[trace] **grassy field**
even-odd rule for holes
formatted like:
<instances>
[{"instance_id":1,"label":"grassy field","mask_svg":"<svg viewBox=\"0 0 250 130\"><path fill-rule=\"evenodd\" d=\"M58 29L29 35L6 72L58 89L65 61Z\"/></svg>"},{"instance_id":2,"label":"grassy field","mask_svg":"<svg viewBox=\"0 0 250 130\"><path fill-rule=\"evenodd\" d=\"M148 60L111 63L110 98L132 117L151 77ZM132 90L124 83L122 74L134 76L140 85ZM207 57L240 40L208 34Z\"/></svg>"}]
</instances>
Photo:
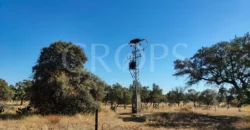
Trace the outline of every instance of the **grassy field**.
<instances>
[{"instance_id":1,"label":"grassy field","mask_svg":"<svg viewBox=\"0 0 250 130\"><path fill-rule=\"evenodd\" d=\"M177 107L169 107L166 105L161 104L159 109L155 109L149 108L148 110L144 110L142 113L134 115L130 113L131 111L131 106L124 110L124 108L120 107L114 112L107 108L103 108L99 115L99 130L147 130L154 129L158 130L167 129L176 129L193 130L191 129L204 130L204 129L211 130L215 129L224 130L233 130L237 129L242 130L250 130L250 106L243 107L240 113L237 108L230 108L228 111L227 108L217 108L215 112L213 107L209 109L205 108L193 108L191 104L186 106ZM8 102L4 113L0 114L0 130L90 130L94 129L94 115L88 114L80 114L73 116L67 116L51 115L45 116L33 115L28 117L18 118L15 114L16 109L20 106L16 103L10 103Z\"/></svg>"}]
</instances>

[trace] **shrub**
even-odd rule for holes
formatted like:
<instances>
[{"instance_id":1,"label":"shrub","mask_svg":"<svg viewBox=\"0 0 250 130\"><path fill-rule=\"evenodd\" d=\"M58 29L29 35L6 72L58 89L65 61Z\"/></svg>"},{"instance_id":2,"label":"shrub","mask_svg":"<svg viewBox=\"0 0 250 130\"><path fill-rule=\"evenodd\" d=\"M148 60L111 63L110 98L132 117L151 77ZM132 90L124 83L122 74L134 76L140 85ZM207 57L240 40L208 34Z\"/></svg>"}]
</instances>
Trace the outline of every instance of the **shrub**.
<instances>
[{"instance_id":1,"label":"shrub","mask_svg":"<svg viewBox=\"0 0 250 130\"><path fill-rule=\"evenodd\" d=\"M155 109L159 109L159 104L153 104L153 108Z\"/></svg>"},{"instance_id":2,"label":"shrub","mask_svg":"<svg viewBox=\"0 0 250 130\"><path fill-rule=\"evenodd\" d=\"M100 106L98 102L94 101L94 100L90 94L90 93L83 89L80 89L76 90L67 90L59 92L59 93L56 97L54 94L50 97L45 98L41 99L41 98L35 100L38 100L34 102L34 99L32 103L36 107L38 111L37 112L43 115L53 114L72 115L79 113L91 113L95 112L95 110L100 108ZM42 96L41 94L39 97Z\"/></svg>"},{"instance_id":3,"label":"shrub","mask_svg":"<svg viewBox=\"0 0 250 130\"><path fill-rule=\"evenodd\" d=\"M2 105L0 108L0 114L4 112L4 107Z\"/></svg>"},{"instance_id":4,"label":"shrub","mask_svg":"<svg viewBox=\"0 0 250 130\"><path fill-rule=\"evenodd\" d=\"M111 106L110 108L112 111L116 111L116 107L115 106Z\"/></svg>"},{"instance_id":5,"label":"shrub","mask_svg":"<svg viewBox=\"0 0 250 130\"><path fill-rule=\"evenodd\" d=\"M18 108L17 112L16 110L17 115L22 116L26 116L31 115L32 111L31 107L29 105L28 107L22 108Z\"/></svg>"}]
</instances>

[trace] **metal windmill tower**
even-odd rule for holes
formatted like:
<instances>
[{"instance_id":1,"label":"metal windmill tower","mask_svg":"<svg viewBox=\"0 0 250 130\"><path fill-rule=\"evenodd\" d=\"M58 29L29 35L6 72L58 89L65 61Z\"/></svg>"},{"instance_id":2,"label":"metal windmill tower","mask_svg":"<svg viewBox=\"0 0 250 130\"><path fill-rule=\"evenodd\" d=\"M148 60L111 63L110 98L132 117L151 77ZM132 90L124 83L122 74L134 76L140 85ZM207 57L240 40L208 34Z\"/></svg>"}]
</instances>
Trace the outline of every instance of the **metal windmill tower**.
<instances>
[{"instance_id":1,"label":"metal windmill tower","mask_svg":"<svg viewBox=\"0 0 250 130\"><path fill-rule=\"evenodd\" d=\"M146 41L147 43L147 40L143 39L132 39L129 44L132 49L132 54L129 58L130 62L129 63L129 68L131 75L133 79L133 88L132 105L132 113L136 113L141 112L141 101L140 90L139 73L139 61L141 56L141 52L143 52L145 48L146 47L142 48L142 41Z\"/></svg>"}]
</instances>

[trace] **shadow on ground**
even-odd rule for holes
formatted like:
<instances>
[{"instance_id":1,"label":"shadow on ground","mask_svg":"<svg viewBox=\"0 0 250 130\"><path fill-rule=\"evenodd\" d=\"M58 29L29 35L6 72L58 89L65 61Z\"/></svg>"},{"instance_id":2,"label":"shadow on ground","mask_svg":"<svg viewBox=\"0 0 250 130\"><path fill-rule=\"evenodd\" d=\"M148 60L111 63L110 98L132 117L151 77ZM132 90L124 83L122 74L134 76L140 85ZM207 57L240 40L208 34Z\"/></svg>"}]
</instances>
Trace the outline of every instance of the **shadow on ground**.
<instances>
[{"instance_id":1,"label":"shadow on ground","mask_svg":"<svg viewBox=\"0 0 250 130\"><path fill-rule=\"evenodd\" d=\"M187 128L194 129L192 128L199 129L207 129L212 130L210 129L229 130L236 130L236 129L233 125L233 123L239 121L241 117L223 116L212 116L189 112L184 112L172 113L168 112L170 113L156 113L152 114L134 115L128 113L124 113L120 114L120 115L124 122L146 122L146 125L150 127L158 128L162 127L165 128L183 129L181 128L189 129Z\"/></svg>"},{"instance_id":2,"label":"shadow on ground","mask_svg":"<svg viewBox=\"0 0 250 130\"><path fill-rule=\"evenodd\" d=\"M0 120L17 120L22 118L18 115L16 114L2 113L4 114L0 114Z\"/></svg>"},{"instance_id":3,"label":"shadow on ground","mask_svg":"<svg viewBox=\"0 0 250 130\"><path fill-rule=\"evenodd\" d=\"M126 122L145 122L146 121L146 117L144 116L140 116L129 113L122 113L118 115L120 115L120 119L121 117L123 121Z\"/></svg>"}]
</instances>

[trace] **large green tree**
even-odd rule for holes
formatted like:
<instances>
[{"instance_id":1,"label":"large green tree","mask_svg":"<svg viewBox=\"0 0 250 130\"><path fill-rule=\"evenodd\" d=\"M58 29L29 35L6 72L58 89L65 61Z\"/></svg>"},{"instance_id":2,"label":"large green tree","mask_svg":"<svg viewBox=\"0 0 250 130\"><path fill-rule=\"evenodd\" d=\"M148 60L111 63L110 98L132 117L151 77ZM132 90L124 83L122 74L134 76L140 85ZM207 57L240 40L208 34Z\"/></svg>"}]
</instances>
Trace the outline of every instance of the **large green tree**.
<instances>
[{"instance_id":1,"label":"large green tree","mask_svg":"<svg viewBox=\"0 0 250 130\"><path fill-rule=\"evenodd\" d=\"M9 88L8 84L5 80L1 79L0 80L0 101L5 101L11 99L12 95L11 89Z\"/></svg>"},{"instance_id":2,"label":"large green tree","mask_svg":"<svg viewBox=\"0 0 250 130\"><path fill-rule=\"evenodd\" d=\"M186 97L189 101L193 102L194 107L196 107L196 103L200 100L199 99L200 92L199 92L194 89L189 89L187 95L186 93Z\"/></svg>"},{"instance_id":3,"label":"large green tree","mask_svg":"<svg viewBox=\"0 0 250 130\"><path fill-rule=\"evenodd\" d=\"M152 102L155 106L155 103L159 104L162 100L163 98L163 94L162 90L159 85L158 85L154 83L153 82L152 91L150 93L150 98L151 104Z\"/></svg>"},{"instance_id":4,"label":"large green tree","mask_svg":"<svg viewBox=\"0 0 250 130\"><path fill-rule=\"evenodd\" d=\"M219 88L217 99L218 103L221 103L226 101L227 93L228 90L224 87L223 86Z\"/></svg>"},{"instance_id":5,"label":"large green tree","mask_svg":"<svg viewBox=\"0 0 250 130\"><path fill-rule=\"evenodd\" d=\"M124 109L126 109L127 104L130 104L132 101L132 93L129 89L124 87L122 91L123 91L121 97L122 101L121 99L119 103L123 104L124 105Z\"/></svg>"},{"instance_id":6,"label":"large green tree","mask_svg":"<svg viewBox=\"0 0 250 130\"><path fill-rule=\"evenodd\" d=\"M218 43L209 47L203 47L197 51L198 52L191 57L184 60L178 60L174 61L175 70L176 70L174 76L187 76L188 80L186 85L193 85L199 83L200 81L204 81L208 84L213 84L218 85L229 84L233 86L236 90L238 94L247 96L250 99L250 36L248 32L247 34L242 37L236 37L229 42L226 41ZM250 100L243 100L241 100L249 104Z\"/></svg>"},{"instance_id":7,"label":"large green tree","mask_svg":"<svg viewBox=\"0 0 250 130\"><path fill-rule=\"evenodd\" d=\"M215 105L217 102L216 98L217 96L217 92L211 89L207 89L203 91L202 91L199 97L199 101L202 102L202 103L207 105L207 106L211 105Z\"/></svg>"},{"instance_id":8,"label":"large green tree","mask_svg":"<svg viewBox=\"0 0 250 130\"><path fill-rule=\"evenodd\" d=\"M184 88L180 87L178 87L174 88L171 92L170 90L167 94L167 98L168 102L172 104L172 103L176 103L179 107L179 105L183 100L184 102L186 98L184 92Z\"/></svg>"},{"instance_id":9,"label":"large green tree","mask_svg":"<svg viewBox=\"0 0 250 130\"><path fill-rule=\"evenodd\" d=\"M29 100L31 96L31 88L33 84L34 83L30 80L23 80L25 81L16 83L16 87L14 88L16 88L14 92L15 92L14 94L14 98L15 100L19 100L21 101L20 105L23 105L24 100Z\"/></svg>"},{"instance_id":10,"label":"large green tree","mask_svg":"<svg viewBox=\"0 0 250 130\"><path fill-rule=\"evenodd\" d=\"M107 105L107 102L110 102L112 107L118 107L119 104L123 104L124 105L124 109L126 109L126 105L131 103L132 99L132 93L129 89L122 86L121 84L117 83L111 86L107 86L106 89L106 95L104 99Z\"/></svg>"},{"instance_id":11,"label":"large green tree","mask_svg":"<svg viewBox=\"0 0 250 130\"><path fill-rule=\"evenodd\" d=\"M150 102L150 91L148 86L145 86L141 88L140 91L141 97L141 101L147 104Z\"/></svg>"},{"instance_id":12,"label":"large green tree","mask_svg":"<svg viewBox=\"0 0 250 130\"><path fill-rule=\"evenodd\" d=\"M9 87L11 91L11 98L13 102L17 100L17 98L15 94L16 90L16 87L13 85L9 85Z\"/></svg>"},{"instance_id":13,"label":"large green tree","mask_svg":"<svg viewBox=\"0 0 250 130\"><path fill-rule=\"evenodd\" d=\"M112 107L115 101L115 98L113 93L112 86L108 85L110 86L106 86L105 89L105 96L103 100L104 100L105 106L106 108L106 106L110 101L110 103Z\"/></svg>"},{"instance_id":14,"label":"large green tree","mask_svg":"<svg viewBox=\"0 0 250 130\"><path fill-rule=\"evenodd\" d=\"M41 114L74 114L82 112L93 112L100 107L98 104L94 99L94 98L98 99L98 96L94 97L90 94L90 89L86 89L86 85L85 81L89 79L89 78L84 70L83 65L87 60L87 58L82 48L79 47L70 42L65 42L59 41L53 43L48 47L44 47L41 52L40 56L36 64L33 68L33 76L34 84L32 88L31 103ZM96 93L92 95L97 95Z\"/></svg>"}]
</instances>

